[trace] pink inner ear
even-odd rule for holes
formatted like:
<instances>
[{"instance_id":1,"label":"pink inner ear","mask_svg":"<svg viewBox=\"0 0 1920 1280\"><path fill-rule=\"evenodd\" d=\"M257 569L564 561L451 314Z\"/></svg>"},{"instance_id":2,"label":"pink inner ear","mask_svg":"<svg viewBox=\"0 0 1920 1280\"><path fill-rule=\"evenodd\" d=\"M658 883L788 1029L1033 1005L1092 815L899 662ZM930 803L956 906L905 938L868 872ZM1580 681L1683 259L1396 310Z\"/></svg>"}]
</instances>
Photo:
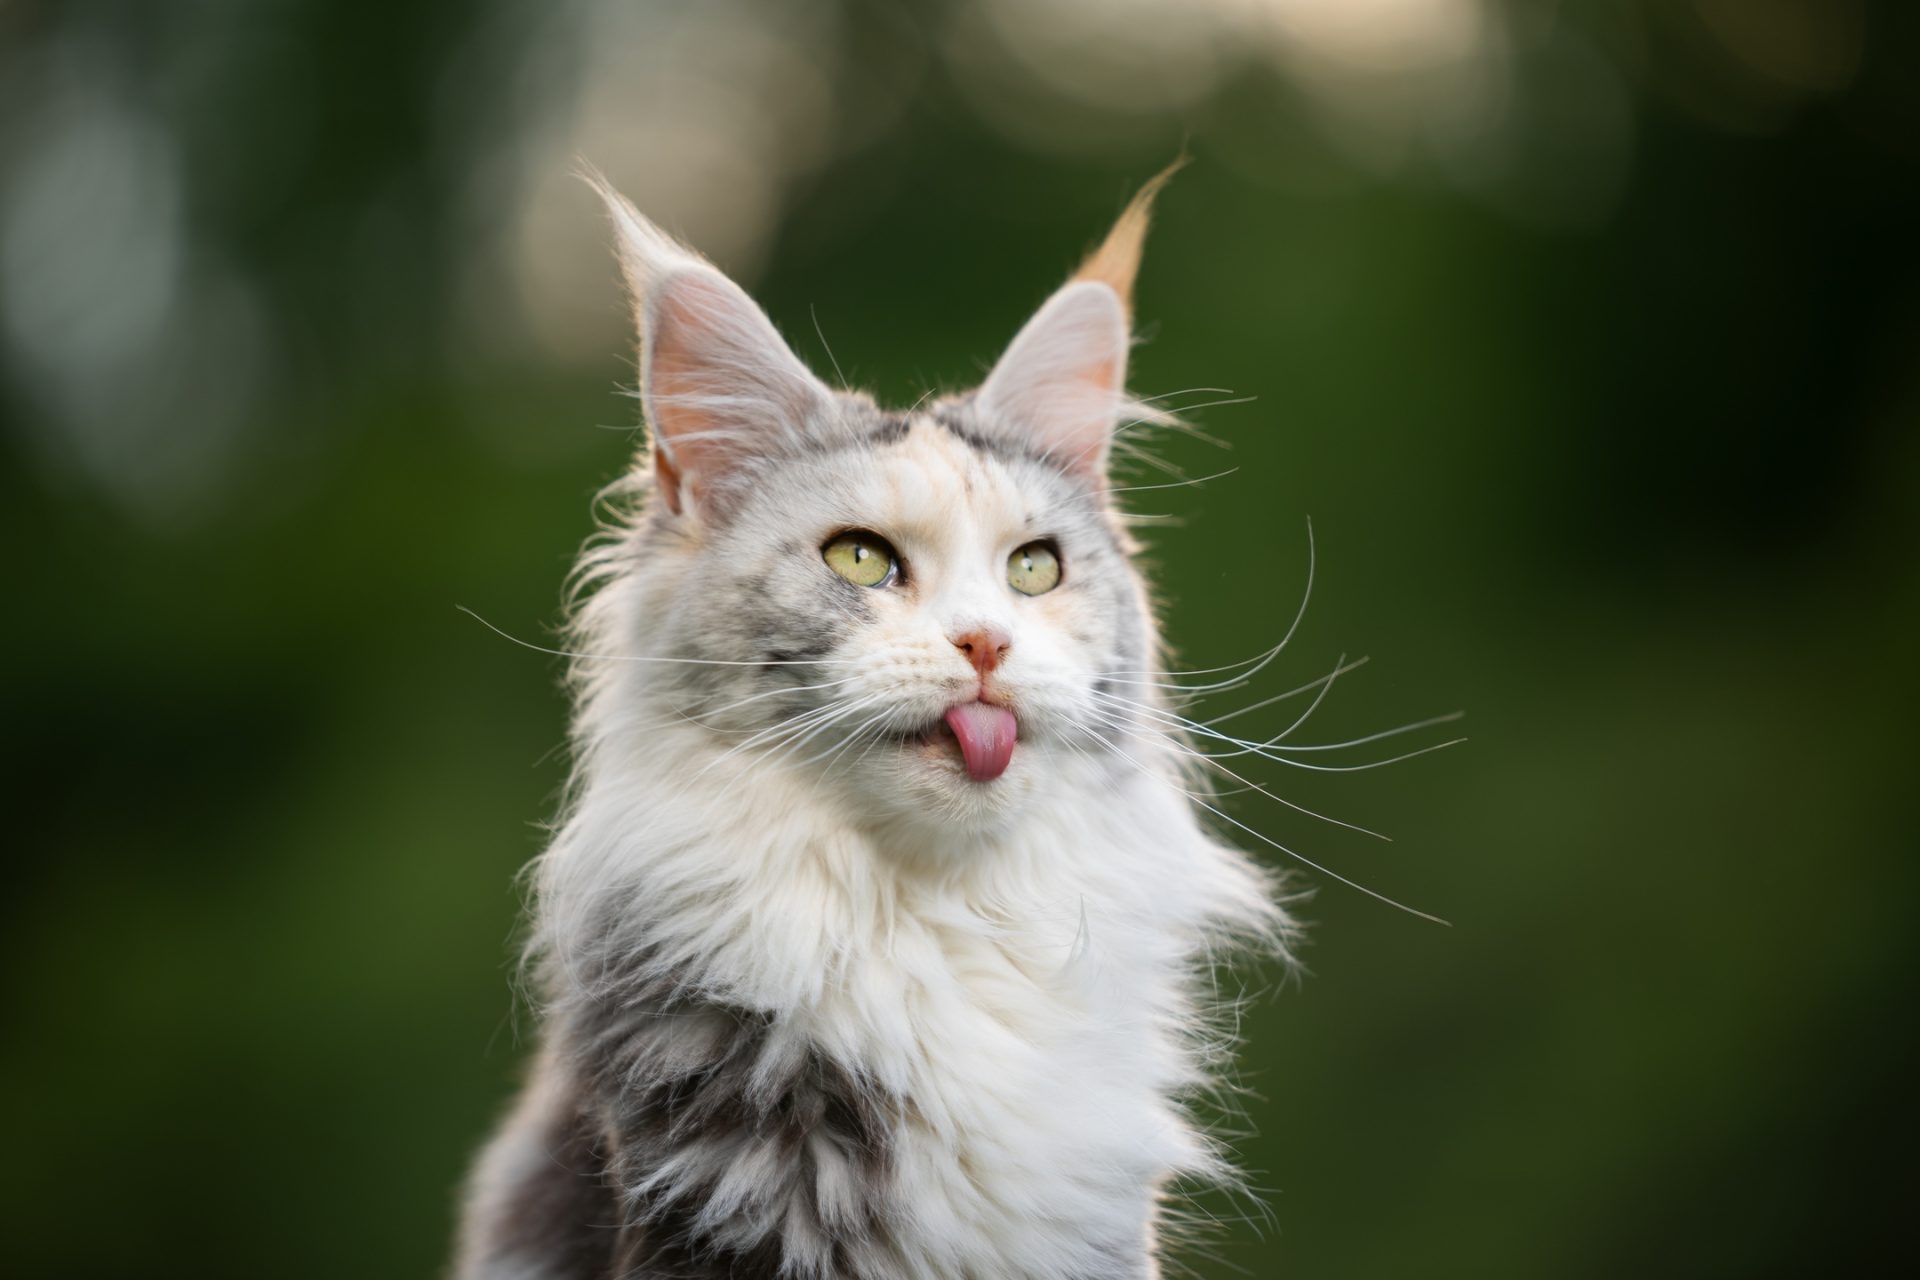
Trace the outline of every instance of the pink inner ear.
<instances>
[{"instance_id":1,"label":"pink inner ear","mask_svg":"<svg viewBox=\"0 0 1920 1280\"><path fill-rule=\"evenodd\" d=\"M651 451L651 463L655 489L661 494L671 513L675 515L683 514L684 506L682 494L682 484L678 468L674 465L670 456L656 444Z\"/></svg>"},{"instance_id":2,"label":"pink inner ear","mask_svg":"<svg viewBox=\"0 0 1920 1280\"><path fill-rule=\"evenodd\" d=\"M699 380L699 365L694 353L699 339L689 336L687 318L678 299L669 295L655 314L647 372L647 391L652 406L649 416L653 432L666 446L657 443L654 451L656 476L674 514L682 511L682 469L675 460L684 457L696 462L687 481L697 497L697 476L701 442L697 436L711 433L710 414L701 408L696 397Z\"/></svg>"},{"instance_id":3,"label":"pink inner ear","mask_svg":"<svg viewBox=\"0 0 1920 1280\"><path fill-rule=\"evenodd\" d=\"M647 373L650 425L665 447L657 449L666 463L661 479L671 479L675 490L668 504L678 514L683 484L697 502L703 474L716 470L724 461L728 432L724 417L715 407L727 392L730 368L734 379L745 384L751 377L728 345L720 309L731 301L726 290L696 276L683 276L667 283L654 314ZM753 307L743 296L739 301Z\"/></svg>"},{"instance_id":4,"label":"pink inner ear","mask_svg":"<svg viewBox=\"0 0 1920 1280\"><path fill-rule=\"evenodd\" d=\"M655 286L643 316L646 332L643 378L647 418L656 443L656 472L671 509L681 511L683 493L699 501L710 479L738 459L802 431L828 393L788 349L764 313L736 285L709 268L700 267L670 275Z\"/></svg>"},{"instance_id":5,"label":"pink inner ear","mask_svg":"<svg viewBox=\"0 0 1920 1280\"><path fill-rule=\"evenodd\" d=\"M1037 445L1074 469L1098 475L1104 472L1109 442L1123 402L1129 324L1123 302L1108 284L1090 281L1074 281L1057 291L1021 330L981 388L978 404L988 413L1003 420L1007 430L1027 433Z\"/></svg>"}]
</instances>

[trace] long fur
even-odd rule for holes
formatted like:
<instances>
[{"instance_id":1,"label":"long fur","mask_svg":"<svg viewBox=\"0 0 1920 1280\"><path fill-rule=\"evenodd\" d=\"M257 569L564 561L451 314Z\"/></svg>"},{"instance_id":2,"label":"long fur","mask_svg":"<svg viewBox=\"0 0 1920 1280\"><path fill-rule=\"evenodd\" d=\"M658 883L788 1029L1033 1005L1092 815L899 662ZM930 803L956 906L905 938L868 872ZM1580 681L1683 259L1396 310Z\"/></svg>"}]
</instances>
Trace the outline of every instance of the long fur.
<instances>
[{"instance_id":1,"label":"long fur","mask_svg":"<svg viewBox=\"0 0 1920 1280\"><path fill-rule=\"evenodd\" d=\"M1221 1175L1226 1163L1185 1110L1221 1057L1207 976L1229 946L1279 947L1288 932L1269 877L1199 824L1176 749L1156 727L1116 713L1100 692L1161 670L1158 635L1124 527L1087 455L1085 385L1047 404L1049 361L1112 363L1100 428L1110 432L1123 403L1125 309L1103 349L1085 302L1070 301L1064 334L1030 325L986 386L1016 387L898 415L817 384L795 393L781 349L760 363L781 372L782 429L768 430L763 397L742 417L708 400L690 433L718 431L735 446L720 455L687 450L622 484L623 516L584 559L572 632L575 772L563 821L535 870L532 961L543 1047L521 1099L475 1169L455 1269L460 1278L902 1277L911 1280L1135 1280L1158 1275L1156 1221L1176 1179ZM921 734L977 680L948 637L982 618L1011 630L1004 695L1020 714L1014 765L991 784L970 783ZM822 533L850 526L882 531L910 565L910 589L877 594L832 577L818 562ZM1067 576L1053 593L1015 599L1000 575L1008 546L1042 534L1060 546ZM639 257L682 251L643 221L620 230L630 278L667 276ZM671 407L648 406L657 440L672 447ZM752 317L718 317L720 333L757 333ZM1056 366L1063 387L1086 370Z\"/></svg>"}]
</instances>

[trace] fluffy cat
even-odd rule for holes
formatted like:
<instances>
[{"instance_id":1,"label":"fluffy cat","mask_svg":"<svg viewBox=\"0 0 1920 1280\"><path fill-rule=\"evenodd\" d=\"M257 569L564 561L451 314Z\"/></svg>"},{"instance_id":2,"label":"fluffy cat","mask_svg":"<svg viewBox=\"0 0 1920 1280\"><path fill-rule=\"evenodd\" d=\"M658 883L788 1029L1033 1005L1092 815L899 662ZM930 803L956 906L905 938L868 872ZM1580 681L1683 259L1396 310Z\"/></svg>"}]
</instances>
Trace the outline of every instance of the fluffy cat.
<instances>
[{"instance_id":1,"label":"fluffy cat","mask_svg":"<svg viewBox=\"0 0 1920 1280\"><path fill-rule=\"evenodd\" d=\"M1267 874L1203 829L1159 703L1164 674L1150 600L1105 478L1114 431L1148 411L1126 395L1132 279L1161 176L1134 199L1098 251L1029 320L978 390L900 412L822 384L741 289L602 184L636 313L650 457L621 486L630 514L585 556L574 626L575 772L563 823L536 868L532 940L542 1044L529 1084L473 1173L458 1249L459 1279L764 1277L939 1280L1140 1280L1158 1275L1156 1220L1172 1180L1219 1173L1220 1156L1181 1105L1209 1076L1207 973L1225 946L1280 947L1290 931Z\"/></svg>"}]
</instances>

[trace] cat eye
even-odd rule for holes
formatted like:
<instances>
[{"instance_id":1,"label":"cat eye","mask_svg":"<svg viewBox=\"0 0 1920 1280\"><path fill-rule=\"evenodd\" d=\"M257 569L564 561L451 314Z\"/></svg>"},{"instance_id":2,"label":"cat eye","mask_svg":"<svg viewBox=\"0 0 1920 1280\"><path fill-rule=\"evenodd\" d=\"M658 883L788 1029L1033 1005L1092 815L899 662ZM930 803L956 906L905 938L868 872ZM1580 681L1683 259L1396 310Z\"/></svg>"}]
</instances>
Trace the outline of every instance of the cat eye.
<instances>
[{"instance_id":1,"label":"cat eye","mask_svg":"<svg viewBox=\"0 0 1920 1280\"><path fill-rule=\"evenodd\" d=\"M837 574L855 585L877 588L889 585L899 577L900 566L896 553L887 541L868 531L852 530L837 535L822 548L823 561Z\"/></svg>"},{"instance_id":2,"label":"cat eye","mask_svg":"<svg viewBox=\"0 0 1920 1280\"><path fill-rule=\"evenodd\" d=\"M1061 578L1061 565L1055 549L1047 542L1032 542L1013 552L1008 561L1008 582L1015 590L1029 596L1044 594L1057 586Z\"/></svg>"}]
</instances>

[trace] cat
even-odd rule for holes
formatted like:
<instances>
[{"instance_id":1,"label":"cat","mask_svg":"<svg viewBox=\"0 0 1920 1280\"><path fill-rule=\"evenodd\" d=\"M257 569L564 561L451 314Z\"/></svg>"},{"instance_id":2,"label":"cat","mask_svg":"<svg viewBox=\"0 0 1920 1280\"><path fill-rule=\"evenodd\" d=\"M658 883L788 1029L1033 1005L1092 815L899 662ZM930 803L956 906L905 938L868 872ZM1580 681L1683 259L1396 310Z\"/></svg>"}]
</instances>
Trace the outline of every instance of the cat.
<instances>
[{"instance_id":1,"label":"cat","mask_svg":"<svg viewBox=\"0 0 1920 1280\"><path fill-rule=\"evenodd\" d=\"M1031 316L978 389L899 412L815 378L742 289L599 180L637 320L647 453L615 488L626 516L583 556L572 635L575 768L561 826L533 871L532 961L541 1043L529 1082L473 1172L457 1246L458 1280L526 1278L957 1280L1141 1280L1158 1276L1165 1205L1176 1180L1222 1174L1223 1154L1186 1112L1219 1063L1206 978L1222 955L1240 947L1285 954L1293 931L1271 874L1204 828L1162 694L1166 678L1151 600L1106 477L1117 429L1152 412L1126 393L1133 285L1160 175L1138 193L1092 256Z\"/></svg>"}]
</instances>

